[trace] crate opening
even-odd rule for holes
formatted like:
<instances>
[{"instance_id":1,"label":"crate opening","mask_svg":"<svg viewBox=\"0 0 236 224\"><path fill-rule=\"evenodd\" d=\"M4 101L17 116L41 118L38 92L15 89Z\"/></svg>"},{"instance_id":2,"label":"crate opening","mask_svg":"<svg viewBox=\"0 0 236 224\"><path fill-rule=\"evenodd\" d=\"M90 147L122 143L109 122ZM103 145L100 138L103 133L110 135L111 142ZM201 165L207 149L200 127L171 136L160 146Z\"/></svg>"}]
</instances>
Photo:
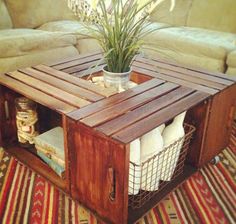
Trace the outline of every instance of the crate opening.
<instances>
[{"instance_id":1,"label":"crate opening","mask_svg":"<svg viewBox=\"0 0 236 224\"><path fill-rule=\"evenodd\" d=\"M129 177L129 205L134 209L141 207L173 180L177 177L183 173L185 162L186 157L189 147L190 142L194 131L195 131L195 127L188 124L184 124L185 133L184 137L180 138L176 141L167 147L166 147L160 152L154 155L150 158L143 162L139 165L132 162L130 162Z\"/></svg>"}]
</instances>

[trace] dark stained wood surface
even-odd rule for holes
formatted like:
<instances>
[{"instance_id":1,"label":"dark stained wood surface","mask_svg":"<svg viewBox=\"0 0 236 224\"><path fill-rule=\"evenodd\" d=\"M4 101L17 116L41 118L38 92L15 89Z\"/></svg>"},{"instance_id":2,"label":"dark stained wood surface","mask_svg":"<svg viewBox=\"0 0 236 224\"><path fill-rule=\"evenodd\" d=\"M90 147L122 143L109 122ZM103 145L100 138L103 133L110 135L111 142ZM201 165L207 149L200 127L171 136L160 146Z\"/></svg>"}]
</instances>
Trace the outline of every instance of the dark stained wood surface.
<instances>
[{"instance_id":1,"label":"dark stained wood surface","mask_svg":"<svg viewBox=\"0 0 236 224\"><path fill-rule=\"evenodd\" d=\"M176 102L167 107L162 110L160 110L153 114L143 119L112 135L112 138L116 139L124 143L129 143L139 137L140 137L153 129L158 126L166 122L180 113L189 109L200 102L204 100L209 97L205 93L197 92L196 92Z\"/></svg>"},{"instance_id":2,"label":"dark stained wood surface","mask_svg":"<svg viewBox=\"0 0 236 224\"><path fill-rule=\"evenodd\" d=\"M50 95L40 91L39 90L32 87L12 78L6 75L2 74L1 76L0 74L0 83L5 86L11 89L16 91L21 94L29 98L33 96L33 100L41 104L57 111L60 113L68 113L76 109L77 108L64 102Z\"/></svg>"},{"instance_id":3,"label":"dark stained wood surface","mask_svg":"<svg viewBox=\"0 0 236 224\"><path fill-rule=\"evenodd\" d=\"M94 53L89 55L79 56L76 58L67 59L63 61L63 60L56 64L51 65L52 68L65 72L70 73L68 74L74 75L78 77L82 77L87 75L101 71L104 65L105 65L102 59L102 55L100 52L98 52Z\"/></svg>"},{"instance_id":4,"label":"dark stained wood surface","mask_svg":"<svg viewBox=\"0 0 236 224\"><path fill-rule=\"evenodd\" d=\"M119 131L144 118L149 116L154 113L168 106L169 106L180 99L185 97L195 91L193 90L185 87L181 87L172 91L168 94L162 96L143 105L120 116L115 119L113 119L97 127L96 130L98 130L109 136Z\"/></svg>"},{"instance_id":5,"label":"dark stained wood surface","mask_svg":"<svg viewBox=\"0 0 236 224\"><path fill-rule=\"evenodd\" d=\"M188 111L186 115L185 122L192 125L196 128L196 131L191 141L191 147L189 148L187 158L186 158L189 163L190 164L195 167L199 167L199 163L201 155L204 151L208 151L204 147L205 142L207 141L206 136L209 118L210 114L211 106L211 100L210 98L206 100L205 100L189 110Z\"/></svg>"},{"instance_id":6,"label":"dark stained wood surface","mask_svg":"<svg viewBox=\"0 0 236 224\"><path fill-rule=\"evenodd\" d=\"M89 101L87 101L82 98L76 96L72 94L68 93L68 91L61 90L60 88L54 86L42 81L36 79L26 75L20 72L16 71L15 72L11 72L6 74L6 75L27 85L46 94L51 95L60 100L68 104L78 108L89 104Z\"/></svg>"},{"instance_id":7,"label":"dark stained wood surface","mask_svg":"<svg viewBox=\"0 0 236 224\"><path fill-rule=\"evenodd\" d=\"M0 127L1 127L5 126L5 122L7 118L6 117L5 103L5 99L4 95L3 88L4 87L0 86L0 109L1 107L0 112ZM4 145L3 144L3 138L5 130L2 128L0 128L0 146Z\"/></svg>"},{"instance_id":8,"label":"dark stained wood surface","mask_svg":"<svg viewBox=\"0 0 236 224\"><path fill-rule=\"evenodd\" d=\"M191 108L209 97L211 95L204 92L198 91L194 89L167 82L164 83L159 80L153 79L145 82L134 88L124 92L102 100L69 114L67 115L72 118L79 121L89 127L94 128L104 134L125 144L127 144L132 141L165 122L182 112Z\"/></svg>"},{"instance_id":9,"label":"dark stained wood surface","mask_svg":"<svg viewBox=\"0 0 236 224\"><path fill-rule=\"evenodd\" d=\"M159 59L151 60L138 56L133 63L132 77L140 85L116 95L114 89L101 88L79 77L84 78L92 72L99 76L103 65L101 52L64 59L50 65L40 65L0 75L0 104L2 108L6 100L10 106L10 120L5 117L4 110L0 110L0 144L5 144L16 138L14 99L21 94L49 108L44 110L40 115L51 115L40 124L46 127L49 122L49 129L61 121L64 131L66 166L66 179L62 180L48 167L39 159L32 154L17 146L9 147L8 151L30 167L38 172L60 188L68 192L73 197L95 212L106 221L118 224L132 223L155 204L181 182L194 172L196 167L200 167L218 153L227 145L236 102L236 79L223 74L204 71L179 65ZM168 122L177 115L186 110L188 111L185 120L196 127L196 132L187 156L187 160L192 166L185 165L184 173L170 184L158 194L145 206L137 210L128 209L128 191L130 142L163 123ZM95 69L91 70L91 66L98 64Z\"/></svg>"},{"instance_id":10,"label":"dark stained wood surface","mask_svg":"<svg viewBox=\"0 0 236 224\"><path fill-rule=\"evenodd\" d=\"M43 72L41 72L31 68L28 68L19 70L21 73L27 74L25 75L28 76L35 78L37 80L42 81L42 83L47 83L52 86L69 93L79 98L81 98L87 100L91 102L95 102L105 97L102 96L97 94L96 94L88 90L74 84L75 83L66 82L63 80L62 80L50 75Z\"/></svg>"},{"instance_id":11,"label":"dark stained wood surface","mask_svg":"<svg viewBox=\"0 0 236 224\"><path fill-rule=\"evenodd\" d=\"M113 95L117 92L116 91L114 88L107 88L99 86L97 86L92 83L80 78L75 77L67 73L60 71L58 71L50 67L43 65L38 65L33 67L35 68L33 69L43 72L59 79L63 80L67 82L78 86L88 90L90 91L106 97Z\"/></svg>"},{"instance_id":12,"label":"dark stained wood surface","mask_svg":"<svg viewBox=\"0 0 236 224\"><path fill-rule=\"evenodd\" d=\"M223 89L225 86L224 84L213 81L208 79L204 79L203 77L197 77L192 75L186 74L179 72L171 70L169 70L161 68L157 67L159 68L156 68L156 72L157 72L162 75L167 75L165 76L177 78L183 80L187 81L185 82L195 83L201 85L207 86L214 89L219 90ZM140 68L143 68L155 71L155 66L153 65L145 64L145 67L143 67L143 63L139 62L134 62L134 65Z\"/></svg>"},{"instance_id":13,"label":"dark stained wood surface","mask_svg":"<svg viewBox=\"0 0 236 224\"><path fill-rule=\"evenodd\" d=\"M64 65L65 67L65 64L70 63L72 61L77 60L79 65L81 59L82 63L89 61L90 61L90 58L96 55L100 55L100 59L102 57L102 53L98 51L96 52L86 54L76 55L78 56L70 57L68 59L68 57L61 59L56 62L51 63L47 63L47 65L51 67L55 67L59 65Z\"/></svg>"},{"instance_id":14,"label":"dark stained wood surface","mask_svg":"<svg viewBox=\"0 0 236 224\"><path fill-rule=\"evenodd\" d=\"M15 146L13 147L5 147L5 149L8 153L16 158L27 166L29 167L44 177L45 177L50 180L49 181L57 186L61 189L68 193L69 192L69 188L68 182L64 180L60 177L45 163L38 157L29 152L25 149L20 147Z\"/></svg>"},{"instance_id":15,"label":"dark stained wood surface","mask_svg":"<svg viewBox=\"0 0 236 224\"><path fill-rule=\"evenodd\" d=\"M69 61L66 63L55 65L53 67L58 70L63 70L68 69L73 67L77 67L79 65L85 65L83 64L87 65L88 61L88 58L86 57L82 57L84 58L78 58L74 60L70 61ZM99 54L90 55L89 59L89 63L93 62L98 61L102 58L101 55L102 57L101 53L97 53Z\"/></svg>"},{"instance_id":16,"label":"dark stained wood surface","mask_svg":"<svg viewBox=\"0 0 236 224\"><path fill-rule=\"evenodd\" d=\"M207 131L205 135L206 140L204 143L204 150L202 150L200 159L198 162L198 167L201 167L211 160L216 154L220 153L222 149L226 148L228 145L231 132L232 128L232 123L235 115L236 107L236 85L234 85L221 92L214 97L211 101L210 106L210 114L207 126Z\"/></svg>"},{"instance_id":17,"label":"dark stained wood surface","mask_svg":"<svg viewBox=\"0 0 236 224\"><path fill-rule=\"evenodd\" d=\"M0 74L0 83L6 86L11 89L16 91L27 97L60 113L64 114L68 113L92 103L96 102L107 97L115 94L116 90L113 88L108 88L100 87L92 83L77 77L74 77L68 74L54 69L44 65L38 65L33 68L29 68L21 69L17 71L11 72L4 74Z\"/></svg>"},{"instance_id":18,"label":"dark stained wood surface","mask_svg":"<svg viewBox=\"0 0 236 224\"><path fill-rule=\"evenodd\" d=\"M146 73L153 77L165 80L171 82L188 87L213 95L217 93L218 91L219 90L202 85L190 82L174 77L170 76L154 71L144 68L136 67L138 66L133 65L133 69L137 72L142 73Z\"/></svg>"},{"instance_id":19,"label":"dark stained wood surface","mask_svg":"<svg viewBox=\"0 0 236 224\"><path fill-rule=\"evenodd\" d=\"M91 127L93 127L112 119L123 114L140 106L147 103L156 98L168 93L169 92L179 87L178 86L178 85L171 83L166 83L162 85L161 85L133 97L123 101L119 103L116 103L110 107L96 113L81 120L80 121L85 124Z\"/></svg>"},{"instance_id":20,"label":"dark stained wood surface","mask_svg":"<svg viewBox=\"0 0 236 224\"><path fill-rule=\"evenodd\" d=\"M198 74L208 77L208 76L212 78L209 80L214 80L214 78L218 78L228 80L232 80L230 81L234 82L236 81L236 77L234 76L229 76L229 75L214 71L209 71L199 68L195 68L185 65L178 64L172 61L168 61L163 59L157 58L150 59L142 57L140 55L136 57L136 61L140 61L145 63L154 65L158 64L161 68L165 68L173 70L178 72L179 71L183 71L187 72L186 74L196 73L194 74L198 76L200 75ZM230 85L230 83L227 84ZM233 84L232 82L231 84Z\"/></svg>"},{"instance_id":21,"label":"dark stained wood surface","mask_svg":"<svg viewBox=\"0 0 236 224\"><path fill-rule=\"evenodd\" d=\"M164 83L164 81L156 79L152 79L138 86L121 93L115 95L110 97L105 100L99 101L90 105L88 106L90 107L85 107L80 110L75 111L67 115L74 119L77 120L84 118L99 111L112 106L116 103L120 103L121 102L137 95L148 90L158 86Z\"/></svg>"},{"instance_id":22,"label":"dark stained wood surface","mask_svg":"<svg viewBox=\"0 0 236 224\"><path fill-rule=\"evenodd\" d=\"M129 158L129 150L122 144L111 142L110 139L103 136L99 136L92 130L79 123L75 128L71 127L74 131L72 136L75 149L72 160L72 164L71 175L73 175L72 182L72 196L93 210L96 210L97 213L106 220L113 223L126 223L128 215L128 186Z\"/></svg>"},{"instance_id":23,"label":"dark stained wood surface","mask_svg":"<svg viewBox=\"0 0 236 224\"><path fill-rule=\"evenodd\" d=\"M140 85L132 89L126 91L92 103L78 110L74 110L67 115L69 145L70 152L71 180L71 190L72 196L94 211L107 222L119 223L126 223L128 218L128 223L133 223L167 194L195 171L197 167L209 160L218 153L227 142L227 138L223 139L228 133L235 103L236 79L223 74L208 72L186 67L158 59L153 60L137 57L133 65L133 75ZM128 209L128 187L129 143L161 124L167 122L177 115L187 109L186 121L195 125L197 129L187 159L191 166L186 165L183 174L171 183L140 209L136 210ZM52 66L62 72L67 72L74 76L82 77L91 73L90 65L99 64L93 72L97 74L101 71L103 64L98 53L93 55L66 60ZM41 66L34 68L49 73L48 68ZM214 142L214 138L216 131L218 140ZM221 128L225 129L220 137ZM218 106L222 108L217 112Z\"/></svg>"}]
</instances>

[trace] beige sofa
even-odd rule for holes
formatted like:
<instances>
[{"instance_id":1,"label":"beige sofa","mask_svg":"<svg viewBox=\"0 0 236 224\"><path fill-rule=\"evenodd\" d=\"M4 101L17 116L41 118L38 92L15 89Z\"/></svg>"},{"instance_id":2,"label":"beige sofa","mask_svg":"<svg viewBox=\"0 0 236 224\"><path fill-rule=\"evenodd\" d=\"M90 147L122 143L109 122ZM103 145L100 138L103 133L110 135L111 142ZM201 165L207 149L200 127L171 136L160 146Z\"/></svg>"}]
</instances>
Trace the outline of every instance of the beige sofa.
<instances>
[{"instance_id":1,"label":"beige sofa","mask_svg":"<svg viewBox=\"0 0 236 224\"><path fill-rule=\"evenodd\" d=\"M152 25L157 30L144 40L146 44L142 51L150 57L164 57L179 63L202 68L213 71L225 72L236 75L236 65L235 61L236 49L236 0L176 0L176 5L173 11L169 13L170 0L166 0L153 11L151 17ZM76 21L73 15L66 5L66 0L42 0L38 1L34 0L0 0L0 72L10 71L20 67L24 67L41 63L56 61L58 59L77 55L81 53L91 52L99 49L95 41L86 39L77 33L79 31L83 34L83 29L80 23Z\"/></svg>"},{"instance_id":2,"label":"beige sofa","mask_svg":"<svg viewBox=\"0 0 236 224\"><path fill-rule=\"evenodd\" d=\"M18 68L39 64L40 63L53 62L63 58L79 55L79 48L78 39L82 38L72 32L81 28L80 23L77 22L72 12L68 9L66 1L62 0L42 0L38 1L34 0L0 0L0 72L4 72L14 70ZM61 32L60 30L51 32L46 30L47 24L53 21L61 21L61 24L68 26L70 32ZM92 46L86 50L95 50ZM39 28L44 24L45 30Z\"/></svg>"},{"instance_id":3,"label":"beige sofa","mask_svg":"<svg viewBox=\"0 0 236 224\"><path fill-rule=\"evenodd\" d=\"M145 49L148 54L153 56L158 55L175 61L184 64L196 67L201 67L213 71L226 72L230 74L236 74L235 70L236 66L236 53L230 53L236 50L236 0L177 0L173 12L168 12L170 0L167 0L154 10L151 17L151 21L171 24L172 27L158 30L145 39L148 44Z\"/></svg>"}]
</instances>

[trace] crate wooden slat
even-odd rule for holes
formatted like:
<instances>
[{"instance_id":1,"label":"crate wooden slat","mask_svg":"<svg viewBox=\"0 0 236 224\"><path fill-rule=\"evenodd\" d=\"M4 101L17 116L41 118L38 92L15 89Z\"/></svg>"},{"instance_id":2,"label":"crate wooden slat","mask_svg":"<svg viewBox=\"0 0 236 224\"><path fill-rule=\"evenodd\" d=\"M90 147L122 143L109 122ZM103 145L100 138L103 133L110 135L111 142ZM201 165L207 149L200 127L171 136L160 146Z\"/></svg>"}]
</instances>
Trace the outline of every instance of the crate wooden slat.
<instances>
[{"instance_id":1,"label":"crate wooden slat","mask_svg":"<svg viewBox=\"0 0 236 224\"><path fill-rule=\"evenodd\" d=\"M149 116L155 112L160 110L185 97L194 92L195 91L191 89L186 87L181 87L172 91L166 95L162 96L147 103L118 117L96 127L96 130L100 131L105 134L109 136L110 136L115 133L140 120L148 116Z\"/></svg>"},{"instance_id":2,"label":"crate wooden slat","mask_svg":"<svg viewBox=\"0 0 236 224\"><path fill-rule=\"evenodd\" d=\"M156 98L168 93L169 92L179 87L178 85L171 83L164 83L163 85L155 87L156 88L151 89L133 97L119 103L116 103L112 105L112 107L102 110L96 113L81 120L80 121L85 124L91 127L94 127L105 122L123 114L140 106Z\"/></svg>"},{"instance_id":3,"label":"crate wooden slat","mask_svg":"<svg viewBox=\"0 0 236 224\"><path fill-rule=\"evenodd\" d=\"M94 76L98 75L102 75L102 70L105 64L100 64L102 65L95 66L95 67L91 69L87 68L83 70L76 70L75 72L71 73L68 74L72 74L74 76L82 78L92 74L93 76L96 75Z\"/></svg>"},{"instance_id":4,"label":"crate wooden slat","mask_svg":"<svg viewBox=\"0 0 236 224\"><path fill-rule=\"evenodd\" d=\"M108 98L104 101L104 100L94 103L87 107L82 108L79 110L69 114L70 117L75 120L79 120L106 108L108 108L114 104L115 102L118 103L137 95L143 92L158 86L164 83L164 81L156 79L155 79L148 81L132 89L130 89L126 91L115 95Z\"/></svg>"},{"instance_id":5,"label":"crate wooden slat","mask_svg":"<svg viewBox=\"0 0 236 224\"><path fill-rule=\"evenodd\" d=\"M137 58L137 61L141 61L145 63L151 64L155 64L157 62L160 66L161 67L167 68L171 68L177 71L182 70L182 69L187 70L191 72L194 72L195 75L202 74L206 76L210 76L212 78L211 80L215 79L213 78L218 78L232 81L233 83L231 83L232 85L236 80L236 77L234 76L229 76L229 75L214 71L208 71L200 68L196 68L189 66L185 65L181 65L176 63L172 61L169 61L162 59L159 58L151 59L146 58L139 55L139 56L135 57Z\"/></svg>"},{"instance_id":6,"label":"crate wooden slat","mask_svg":"<svg viewBox=\"0 0 236 224\"><path fill-rule=\"evenodd\" d=\"M57 99L54 97L38 90L21 82L3 74L1 74L0 77L0 83L5 86L13 90L18 90L16 91L23 95L30 98L33 96L35 101L54 110L58 111L60 113L64 113L66 114L73 111L77 108L62 101Z\"/></svg>"},{"instance_id":7,"label":"crate wooden slat","mask_svg":"<svg viewBox=\"0 0 236 224\"><path fill-rule=\"evenodd\" d=\"M185 87L190 87L194 89L208 93L213 95L217 93L219 91L210 87L201 85L187 81L177 78L173 77L163 74L159 73L155 71L152 71L148 69L137 67L134 64L133 67L134 71L144 74L146 74L146 73L153 77L162 79L167 81L176 83L180 85L187 86Z\"/></svg>"},{"instance_id":8,"label":"crate wooden slat","mask_svg":"<svg viewBox=\"0 0 236 224\"><path fill-rule=\"evenodd\" d=\"M61 69L61 70L70 74L72 74L76 72L80 72L85 70L90 69L92 73L92 67L94 67L104 64L104 62L102 62L99 60L95 61L89 62L82 64L81 64L71 67L63 69Z\"/></svg>"},{"instance_id":9,"label":"crate wooden slat","mask_svg":"<svg viewBox=\"0 0 236 224\"><path fill-rule=\"evenodd\" d=\"M83 79L75 77L69 74L52 68L44 65L37 65L39 66L34 66L35 69L42 72L46 73L52 76L65 81L69 83L72 83L80 87L82 87L93 92L106 97L113 95L117 92L116 91L114 88L107 88L99 86L97 86Z\"/></svg>"},{"instance_id":10,"label":"crate wooden slat","mask_svg":"<svg viewBox=\"0 0 236 224\"><path fill-rule=\"evenodd\" d=\"M103 96L99 95L78 86L74 84L66 82L65 81L49 75L43 72L38 71L32 68L28 68L24 69L20 69L19 71L29 76L48 84L54 87L58 88L75 96L89 101L91 102L95 102L104 98Z\"/></svg>"},{"instance_id":11,"label":"crate wooden slat","mask_svg":"<svg viewBox=\"0 0 236 224\"><path fill-rule=\"evenodd\" d=\"M102 55L102 53L100 51L96 51L96 52L85 54L78 55L76 56L63 58L55 62L49 63L46 64L51 67L55 67L59 65L68 63L75 60L82 60L82 61L84 60L88 61L90 57L94 56L95 55Z\"/></svg>"},{"instance_id":12,"label":"crate wooden slat","mask_svg":"<svg viewBox=\"0 0 236 224\"><path fill-rule=\"evenodd\" d=\"M124 129L119 132L115 133L112 137L117 140L126 144L129 143L139 137L154 129L156 127L174 117L178 114L184 111L189 109L200 102L208 98L210 96L209 95L198 91L186 97L181 100L176 102L169 106L155 113Z\"/></svg>"},{"instance_id":13,"label":"crate wooden slat","mask_svg":"<svg viewBox=\"0 0 236 224\"><path fill-rule=\"evenodd\" d=\"M88 62L88 58L84 57L86 58L80 58L70 61L69 61L66 63L61 64L53 66L53 68L57 69L58 70L63 70L76 66L84 64ZM93 62L100 60L101 58L101 53L100 53L93 55L89 57L89 61L91 62L95 61Z\"/></svg>"},{"instance_id":14,"label":"crate wooden slat","mask_svg":"<svg viewBox=\"0 0 236 224\"><path fill-rule=\"evenodd\" d=\"M65 102L70 105L74 106L75 107L82 107L89 104L90 102L83 99L75 96L67 92L41 81L31 77L23 73L16 71L14 72L10 72L6 74L6 75L34 88L34 89L38 89L40 91L53 96L58 99Z\"/></svg>"},{"instance_id":15,"label":"crate wooden slat","mask_svg":"<svg viewBox=\"0 0 236 224\"><path fill-rule=\"evenodd\" d=\"M200 77L192 76L189 74L184 74L184 73L166 69L164 68L156 67L155 65L151 64L145 64L145 66L143 66L143 63L139 62L134 62L134 64L135 66L151 70L151 71L155 71L161 74L163 74L172 77L187 81L188 82L194 83L206 86L213 88L217 90L221 90L226 87L225 86L225 85L221 83L215 82L211 80L204 79Z\"/></svg>"},{"instance_id":16,"label":"crate wooden slat","mask_svg":"<svg viewBox=\"0 0 236 224\"><path fill-rule=\"evenodd\" d=\"M53 68L73 75L77 77L81 77L99 72L101 71L103 66L105 65L104 62L101 61L102 57L102 56L101 52L95 52L95 53L64 59L57 63L49 64L47 65Z\"/></svg>"}]
</instances>

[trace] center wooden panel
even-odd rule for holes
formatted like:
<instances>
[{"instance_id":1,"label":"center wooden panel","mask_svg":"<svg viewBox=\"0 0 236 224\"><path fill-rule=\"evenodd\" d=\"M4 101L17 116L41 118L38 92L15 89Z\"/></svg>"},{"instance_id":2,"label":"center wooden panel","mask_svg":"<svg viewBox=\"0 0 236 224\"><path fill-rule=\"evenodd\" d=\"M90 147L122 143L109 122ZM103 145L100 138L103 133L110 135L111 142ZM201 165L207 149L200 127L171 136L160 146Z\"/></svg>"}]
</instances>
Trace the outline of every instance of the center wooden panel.
<instances>
[{"instance_id":1,"label":"center wooden panel","mask_svg":"<svg viewBox=\"0 0 236 224\"><path fill-rule=\"evenodd\" d=\"M80 123L75 123L69 119L68 120L69 129L74 131L70 132L69 142L72 142L73 148L75 149L73 155L71 155L71 188L72 196L97 213L105 220L111 221L115 223L126 223L128 215L128 196L129 152L129 147L118 143L101 135L90 128L86 127Z\"/></svg>"}]
</instances>

